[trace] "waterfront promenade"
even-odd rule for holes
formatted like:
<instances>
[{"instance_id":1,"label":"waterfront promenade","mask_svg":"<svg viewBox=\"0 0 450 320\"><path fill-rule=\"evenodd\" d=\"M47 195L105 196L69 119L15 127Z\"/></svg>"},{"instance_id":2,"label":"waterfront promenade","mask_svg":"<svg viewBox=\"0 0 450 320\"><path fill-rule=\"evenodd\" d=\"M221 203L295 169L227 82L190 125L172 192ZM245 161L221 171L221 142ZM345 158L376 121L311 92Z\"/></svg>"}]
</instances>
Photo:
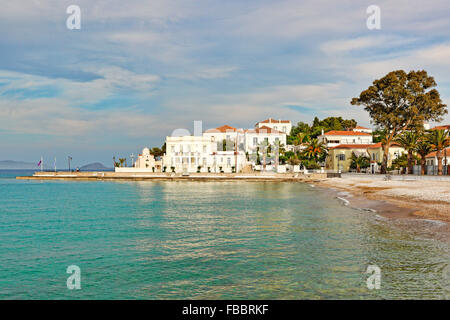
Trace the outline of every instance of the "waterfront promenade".
<instances>
[{"instance_id":1,"label":"waterfront promenade","mask_svg":"<svg viewBox=\"0 0 450 320\"><path fill-rule=\"evenodd\" d=\"M234 181L238 180L255 181L308 181L324 179L330 177L339 176L339 174L323 173L312 173L308 174L300 173L284 173L282 174L271 172L241 173L192 173L185 175L179 173L143 172L127 173L121 172L70 172L66 171L54 172L47 172L36 172L31 176L20 176L15 179L59 180L191 180L209 180Z\"/></svg>"}]
</instances>

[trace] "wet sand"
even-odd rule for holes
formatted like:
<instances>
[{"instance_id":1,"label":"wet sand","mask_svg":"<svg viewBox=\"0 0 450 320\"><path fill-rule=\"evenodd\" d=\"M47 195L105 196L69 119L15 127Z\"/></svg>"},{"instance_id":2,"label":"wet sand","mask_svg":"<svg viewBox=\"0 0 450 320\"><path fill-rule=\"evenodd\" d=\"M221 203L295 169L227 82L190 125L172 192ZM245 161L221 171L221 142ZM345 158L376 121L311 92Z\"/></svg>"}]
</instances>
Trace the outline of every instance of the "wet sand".
<instances>
[{"instance_id":1,"label":"wet sand","mask_svg":"<svg viewBox=\"0 0 450 320\"><path fill-rule=\"evenodd\" d=\"M318 186L334 190L335 196L342 201L344 205L357 209L375 213L381 217L396 221L397 224L409 227L413 226L417 232L423 233L427 233L435 238L450 240L450 181L434 181L414 180L400 181L394 180L386 181L379 179L371 179L367 177L348 177L342 178L322 179L314 183Z\"/></svg>"},{"instance_id":2,"label":"wet sand","mask_svg":"<svg viewBox=\"0 0 450 320\"><path fill-rule=\"evenodd\" d=\"M362 202L370 203L367 200L380 200L386 202L386 208L389 208L388 204L404 209L397 212L386 213L385 215L392 218L399 217L410 217L440 220L450 222L450 181L408 180L407 181L371 179L366 177L345 177L347 178L320 179L319 185L347 191L357 197L360 197Z\"/></svg>"}]
</instances>

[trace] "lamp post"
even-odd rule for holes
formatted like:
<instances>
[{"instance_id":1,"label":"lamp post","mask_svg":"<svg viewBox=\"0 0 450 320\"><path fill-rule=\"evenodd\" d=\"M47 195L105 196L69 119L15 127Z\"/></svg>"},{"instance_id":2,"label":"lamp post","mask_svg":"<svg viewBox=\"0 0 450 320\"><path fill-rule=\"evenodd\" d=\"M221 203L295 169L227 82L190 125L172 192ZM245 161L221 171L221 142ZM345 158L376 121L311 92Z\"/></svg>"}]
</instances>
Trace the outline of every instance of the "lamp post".
<instances>
[{"instance_id":1,"label":"lamp post","mask_svg":"<svg viewBox=\"0 0 450 320\"><path fill-rule=\"evenodd\" d=\"M134 158L135 156L133 152L130 156L130 157L132 161L132 167L134 167Z\"/></svg>"},{"instance_id":2,"label":"lamp post","mask_svg":"<svg viewBox=\"0 0 450 320\"><path fill-rule=\"evenodd\" d=\"M340 155L339 154L337 155L336 156L338 163L337 170L339 174L340 172L340 156L339 158Z\"/></svg>"},{"instance_id":3,"label":"lamp post","mask_svg":"<svg viewBox=\"0 0 450 320\"><path fill-rule=\"evenodd\" d=\"M70 164L71 164L72 157L70 156L68 156L68 168L70 173L71 169L69 168L71 168Z\"/></svg>"}]
</instances>

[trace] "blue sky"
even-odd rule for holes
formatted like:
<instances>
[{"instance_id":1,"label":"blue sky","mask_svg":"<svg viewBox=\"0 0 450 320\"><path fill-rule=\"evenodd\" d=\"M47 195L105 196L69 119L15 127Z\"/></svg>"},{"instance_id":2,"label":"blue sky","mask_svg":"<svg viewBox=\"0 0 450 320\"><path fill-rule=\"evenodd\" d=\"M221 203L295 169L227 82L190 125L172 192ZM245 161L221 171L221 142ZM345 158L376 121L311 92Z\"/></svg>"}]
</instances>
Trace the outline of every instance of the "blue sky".
<instances>
[{"instance_id":1,"label":"blue sky","mask_svg":"<svg viewBox=\"0 0 450 320\"><path fill-rule=\"evenodd\" d=\"M376 1L353 0L329 1L204 0L190 1L157 0L149 1L126 1L48 0L8 1L0 0L0 159L34 161L43 155L49 164L56 155L58 163L65 162L67 155L71 155L76 166L99 160L109 166L113 155L122 157L138 152L145 146L161 146L166 136L178 127L193 130L193 120L202 120L205 129L227 124L240 127L251 127L258 121L270 117L309 122L315 117L338 116L356 119L361 125L370 126L369 117L361 107L350 106L349 101L376 79L395 69L426 69L436 80L444 102L450 105L450 1L443 0L420 1L416 0ZM66 25L66 8L73 3L81 7L81 30L67 30ZM366 26L366 8L373 3L381 7L381 30L369 30ZM450 122L448 115L444 122Z\"/></svg>"}]
</instances>

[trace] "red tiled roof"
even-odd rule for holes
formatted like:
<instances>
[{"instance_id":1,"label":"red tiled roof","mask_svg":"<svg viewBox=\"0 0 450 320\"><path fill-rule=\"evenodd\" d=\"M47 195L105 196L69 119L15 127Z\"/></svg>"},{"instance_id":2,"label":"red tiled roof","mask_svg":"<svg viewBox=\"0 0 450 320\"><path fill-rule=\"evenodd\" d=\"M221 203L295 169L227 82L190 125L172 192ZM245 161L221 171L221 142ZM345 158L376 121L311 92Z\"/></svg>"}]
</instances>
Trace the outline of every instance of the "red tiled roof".
<instances>
[{"instance_id":1,"label":"red tiled roof","mask_svg":"<svg viewBox=\"0 0 450 320\"><path fill-rule=\"evenodd\" d=\"M437 152L435 151L430 153L425 157L428 158L432 158L436 157ZM449 157L450 155L450 147L446 148L447 157ZM444 157L444 150L441 151L441 156Z\"/></svg>"},{"instance_id":2,"label":"red tiled roof","mask_svg":"<svg viewBox=\"0 0 450 320\"><path fill-rule=\"evenodd\" d=\"M442 126L437 126L432 128L431 130L450 130L450 125L440 125Z\"/></svg>"},{"instance_id":3,"label":"red tiled roof","mask_svg":"<svg viewBox=\"0 0 450 320\"><path fill-rule=\"evenodd\" d=\"M261 126L263 127L253 129L249 129L244 132L253 133L261 133L278 134L282 134L284 133L277 130L275 130L266 126Z\"/></svg>"},{"instance_id":4,"label":"red tiled roof","mask_svg":"<svg viewBox=\"0 0 450 320\"><path fill-rule=\"evenodd\" d=\"M292 121L288 120L277 120L270 118L265 120L264 120L257 123L255 124L258 125L260 123L289 123Z\"/></svg>"},{"instance_id":5,"label":"red tiled roof","mask_svg":"<svg viewBox=\"0 0 450 320\"><path fill-rule=\"evenodd\" d=\"M333 149L370 149L381 148L382 146L381 142L373 144L341 144L337 146L329 148L330 150ZM400 146L396 143L391 143L390 147L398 147Z\"/></svg>"},{"instance_id":6,"label":"red tiled roof","mask_svg":"<svg viewBox=\"0 0 450 320\"><path fill-rule=\"evenodd\" d=\"M346 136L346 135L353 136L359 136L357 135L365 136L371 136L371 134L363 132L347 131L341 131L334 130L324 133L324 135L329 135Z\"/></svg>"},{"instance_id":7,"label":"red tiled roof","mask_svg":"<svg viewBox=\"0 0 450 320\"><path fill-rule=\"evenodd\" d=\"M223 125L223 126L215 128L216 129L209 129L204 132L209 133L222 132L222 133L229 132L236 132L237 130L237 129L228 125Z\"/></svg>"},{"instance_id":8,"label":"red tiled roof","mask_svg":"<svg viewBox=\"0 0 450 320\"><path fill-rule=\"evenodd\" d=\"M370 130L370 129L365 127L359 126L357 126L353 129L361 129Z\"/></svg>"},{"instance_id":9,"label":"red tiled roof","mask_svg":"<svg viewBox=\"0 0 450 320\"><path fill-rule=\"evenodd\" d=\"M374 145L375 144L340 144L340 145L333 147L329 148L330 150L333 149L366 149L372 147L373 149Z\"/></svg>"}]
</instances>

